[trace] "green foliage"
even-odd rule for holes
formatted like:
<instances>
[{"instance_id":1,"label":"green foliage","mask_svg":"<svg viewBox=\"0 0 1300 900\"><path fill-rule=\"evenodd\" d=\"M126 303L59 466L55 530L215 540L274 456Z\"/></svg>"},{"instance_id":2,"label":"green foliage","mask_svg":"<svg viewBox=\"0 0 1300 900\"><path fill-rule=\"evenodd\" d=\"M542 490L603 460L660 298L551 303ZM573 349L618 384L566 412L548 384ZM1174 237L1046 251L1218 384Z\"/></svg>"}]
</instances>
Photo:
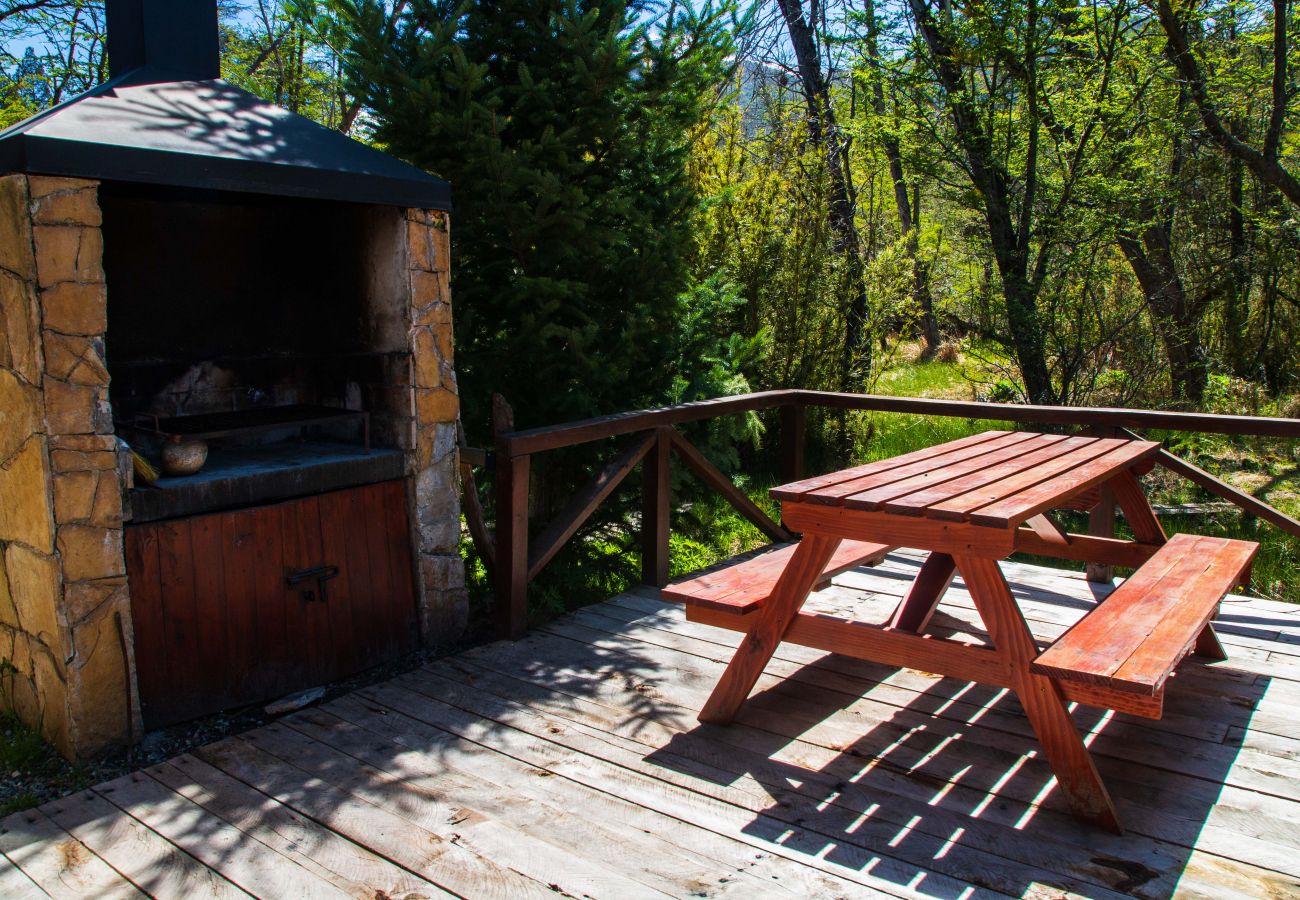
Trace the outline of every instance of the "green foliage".
<instances>
[{"instance_id":1,"label":"green foliage","mask_svg":"<svg viewBox=\"0 0 1300 900\"><path fill-rule=\"evenodd\" d=\"M772 344L769 329L762 327L750 338L742 333L740 319L746 303L733 286L717 275L703 282L693 284L679 300L680 312L676 339L677 353L671 367L674 373L669 400L675 404L748 393L753 389L752 380L762 371ZM728 471L738 470L740 462L738 451L746 443L758 449L765 429L758 413L750 412L742 415L720 418L708 424L705 442L701 446L715 463Z\"/></svg>"},{"instance_id":2,"label":"green foliage","mask_svg":"<svg viewBox=\"0 0 1300 900\"><path fill-rule=\"evenodd\" d=\"M264 14L244 20L232 18L223 23L221 69L225 79L252 93L334 129L347 132L353 123L349 115L353 99L342 84L340 59L323 37L330 20L315 11L316 4L291 2L284 5L276 3L263 8Z\"/></svg>"},{"instance_id":3,"label":"green foliage","mask_svg":"<svg viewBox=\"0 0 1300 900\"><path fill-rule=\"evenodd\" d=\"M691 280L692 235L700 196L686 173L693 132L705 122L730 65L729 6L696 5L659 12L613 0L515 0L456 3L415 0L395 19L382 2L334 3L355 37L347 59L352 82L366 96L375 141L452 183L455 203L453 242L457 369L464 421L472 441L486 440L490 396L497 392L509 399L521 428L742 389L765 344L761 334L731 339L737 299L723 281ZM625 525L637 506L620 491L580 533L535 586L539 609L564 609L585 593L623 583L636 566ZM601 447L597 453L550 454L533 468L533 519L540 525L557 513L613 447Z\"/></svg>"},{"instance_id":4,"label":"green foliage","mask_svg":"<svg viewBox=\"0 0 1300 900\"><path fill-rule=\"evenodd\" d=\"M375 2L357 3L352 21L358 37L349 59L355 81L366 88L377 140L398 154L447 179L454 185L458 371L467 427L481 435L491 393L500 392L513 403L521 428L667 400L676 374L690 382L695 373L673 373L670 361L682 359L675 344L697 196L685 175L690 133L704 119L732 52L721 12L679 10L648 28L624 2L522 1L451 4L421 0L388 31L383 7Z\"/></svg>"},{"instance_id":5,"label":"green foliage","mask_svg":"<svg viewBox=\"0 0 1300 900\"><path fill-rule=\"evenodd\" d=\"M841 382L839 369L845 317L842 302L847 277L827 223L828 191L817 150L810 145L801 107L789 90L740 75L734 99L716 112L711 127L699 132L691 159L691 176L705 202L695 228L696 254L693 265L700 278L721 275L746 302L737 323L743 335L770 335L765 362L752 384L756 390L778 387L838 388Z\"/></svg>"}]
</instances>

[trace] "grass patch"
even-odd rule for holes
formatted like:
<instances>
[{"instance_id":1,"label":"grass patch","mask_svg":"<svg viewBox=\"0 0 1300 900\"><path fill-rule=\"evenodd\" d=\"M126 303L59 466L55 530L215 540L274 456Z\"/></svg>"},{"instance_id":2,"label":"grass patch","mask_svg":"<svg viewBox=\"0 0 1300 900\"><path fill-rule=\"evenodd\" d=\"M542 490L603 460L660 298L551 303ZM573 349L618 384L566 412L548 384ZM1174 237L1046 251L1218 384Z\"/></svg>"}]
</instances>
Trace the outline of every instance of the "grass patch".
<instances>
[{"instance_id":1,"label":"grass patch","mask_svg":"<svg viewBox=\"0 0 1300 900\"><path fill-rule=\"evenodd\" d=\"M41 737L11 713L0 713L0 817L37 806L44 802L89 786L94 780L93 773L87 768L67 762L43 741Z\"/></svg>"}]
</instances>

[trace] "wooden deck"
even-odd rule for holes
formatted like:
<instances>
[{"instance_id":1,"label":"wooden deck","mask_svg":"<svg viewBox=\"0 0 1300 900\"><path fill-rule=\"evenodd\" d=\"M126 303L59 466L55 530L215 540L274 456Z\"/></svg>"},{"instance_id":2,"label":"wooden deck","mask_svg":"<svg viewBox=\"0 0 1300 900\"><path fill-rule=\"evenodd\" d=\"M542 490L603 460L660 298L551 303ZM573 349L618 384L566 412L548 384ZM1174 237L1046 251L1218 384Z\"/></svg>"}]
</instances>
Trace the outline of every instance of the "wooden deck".
<instances>
[{"instance_id":1,"label":"wooden deck","mask_svg":"<svg viewBox=\"0 0 1300 900\"><path fill-rule=\"evenodd\" d=\"M1077 709L1129 833L1121 838L1083 826L1066 813L1015 699L998 691L783 645L734 726L701 726L694 718L738 639L733 633L688 623L652 591L639 589L561 620L519 642L488 645L0 823L0 897L224 896L483 897L794 897L899 896L1300 897L1300 606L1231 597L1216 624L1232 658L1212 666L1190 659L1171 682L1162 722ZM1007 573L1037 636L1050 640L1090 606L1094 588L1073 574L1009 563ZM919 561L896 553L878 568L845 573L809 605L885 618ZM957 584L936 616L933 628L976 634L973 609Z\"/></svg>"}]
</instances>

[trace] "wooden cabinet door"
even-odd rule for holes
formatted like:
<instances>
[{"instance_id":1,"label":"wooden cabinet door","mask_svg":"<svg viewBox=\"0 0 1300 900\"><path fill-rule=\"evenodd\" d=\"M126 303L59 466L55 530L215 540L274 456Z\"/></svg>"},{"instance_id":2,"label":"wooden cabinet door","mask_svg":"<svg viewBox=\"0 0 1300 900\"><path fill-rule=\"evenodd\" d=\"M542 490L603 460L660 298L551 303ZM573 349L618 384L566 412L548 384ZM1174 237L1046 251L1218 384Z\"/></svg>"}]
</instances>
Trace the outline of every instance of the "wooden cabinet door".
<instances>
[{"instance_id":1,"label":"wooden cabinet door","mask_svg":"<svg viewBox=\"0 0 1300 900\"><path fill-rule=\"evenodd\" d=\"M336 680L411 652L419 645L404 482L392 481L265 506L133 526L126 528L127 567L131 590L137 672L145 725L152 728L278 697L286 693Z\"/></svg>"}]
</instances>

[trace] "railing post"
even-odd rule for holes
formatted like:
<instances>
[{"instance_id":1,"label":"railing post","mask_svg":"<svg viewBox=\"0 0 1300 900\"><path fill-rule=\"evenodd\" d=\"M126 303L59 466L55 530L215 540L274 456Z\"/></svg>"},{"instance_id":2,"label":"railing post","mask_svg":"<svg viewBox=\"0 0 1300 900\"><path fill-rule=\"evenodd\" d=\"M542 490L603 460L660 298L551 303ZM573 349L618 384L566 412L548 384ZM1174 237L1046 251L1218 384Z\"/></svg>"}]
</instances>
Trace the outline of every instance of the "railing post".
<instances>
[{"instance_id":1,"label":"railing post","mask_svg":"<svg viewBox=\"0 0 1300 900\"><path fill-rule=\"evenodd\" d=\"M658 427L655 442L643 461L644 482L641 537L643 562L642 579L644 583L660 587L668 583L669 563L671 427Z\"/></svg>"},{"instance_id":2,"label":"railing post","mask_svg":"<svg viewBox=\"0 0 1300 900\"><path fill-rule=\"evenodd\" d=\"M494 393L492 397L492 431L494 436L496 477L495 482L496 513L494 575L496 625L499 636L510 639L518 639L526 633L528 619L527 598L529 537L528 510L530 471L530 455L510 456L502 437L514 431L514 416L512 408L502 395Z\"/></svg>"},{"instance_id":3,"label":"railing post","mask_svg":"<svg viewBox=\"0 0 1300 900\"><path fill-rule=\"evenodd\" d=\"M781 472L782 483L787 483L800 480L804 477L805 462L806 408L800 400L790 405L782 406L780 412L781 417L780 430Z\"/></svg>"},{"instance_id":4,"label":"railing post","mask_svg":"<svg viewBox=\"0 0 1300 900\"><path fill-rule=\"evenodd\" d=\"M528 505L530 470L530 456L508 457L499 443L497 447L496 474L495 584L497 632L502 638L517 639L526 634L528 618L527 597L528 571Z\"/></svg>"}]
</instances>

